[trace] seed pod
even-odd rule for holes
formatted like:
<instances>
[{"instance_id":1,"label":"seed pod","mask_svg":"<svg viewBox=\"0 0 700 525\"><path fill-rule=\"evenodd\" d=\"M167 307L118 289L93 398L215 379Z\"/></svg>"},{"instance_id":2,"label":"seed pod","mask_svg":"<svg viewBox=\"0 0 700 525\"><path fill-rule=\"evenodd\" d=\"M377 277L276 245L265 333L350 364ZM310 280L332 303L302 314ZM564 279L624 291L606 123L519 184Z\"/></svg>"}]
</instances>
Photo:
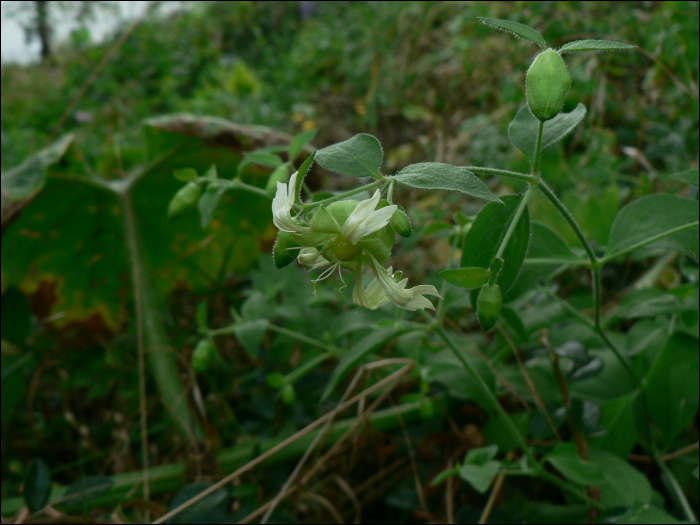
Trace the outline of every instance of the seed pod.
<instances>
[{"instance_id":1,"label":"seed pod","mask_svg":"<svg viewBox=\"0 0 700 525\"><path fill-rule=\"evenodd\" d=\"M197 345L192 355L191 365L194 370L199 373L204 372L207 368L212 357L215 351L213 344L209 339L202 339Z\"/></svg>"},{"instance_id":2,"label":"seed pod","mask_svg":"<svg viewBox=\"0 0 700 525\"><path fill-rule=\"evenodd\" d=\"M273 249L273 259L277 268L281 269L292 263L297 257L299 251L295 249L293 250L287 248L295 248L299 246L293 239L293 233L289 232L279 231Z\"/></svg>"},{"instance_id":3,"label":"seed pod","mask_svg":"<svg viewBox=\"0 0 700 525\"><path fill-rule=\"evenodd\" d=\"M191 207L195 204L202 194L202 186L196 182L191 181L181 188L175 195L171 201L168 208L168 216L171 218Z\"/></svg>"},{"instance_id":4,"label":"seed pod","mask_svg":"<svg viewBox=\"0 0 700 525\"><path fill-rule=\"evenodd\" d=\"M526 93L528 105L533 115L542 122L552 119L562 111L566 95L570 87L572 80L565 63L561 56L554 49L548 49L538 55L527 72L526 81Z\"/></svg>"},{"instance_id":5,"label":"seed pod","mask_svg":"<svg viewBox=\"0 0 700 525\"><path fill-rule=\"evenodd\" d=\"M289 180L290 176L289 170L286 165L281 165L274 170L270 176L267 183L266 188L266 193L270 198L274 198L277 190L277 184L278 182L286 184Z\"/></svg>"},{"instance_id":6,"label":"seed pod","mask_svg":"<svg viewBox=\"0 0 700 525\"><path fill-rule=\"evenodd\" d=\"M494 326L499 317L502 303L501 292L498 284L491 285L485 284L479 293L477 301L477 317L482 329L489 330Z\"/></svg>"}]
</instances>

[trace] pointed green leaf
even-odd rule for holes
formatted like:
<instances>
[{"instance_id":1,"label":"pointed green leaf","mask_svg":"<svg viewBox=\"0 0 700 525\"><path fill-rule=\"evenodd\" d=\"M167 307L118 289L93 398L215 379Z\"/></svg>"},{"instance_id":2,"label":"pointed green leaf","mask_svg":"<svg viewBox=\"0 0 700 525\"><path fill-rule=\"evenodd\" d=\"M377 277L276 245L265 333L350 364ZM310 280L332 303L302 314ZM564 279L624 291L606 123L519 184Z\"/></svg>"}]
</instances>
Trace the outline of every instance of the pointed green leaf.
<instances>
[{"instance_id":1,"label":"pointed green leaf","mask_svg":"<svg viewBox=\"0 0 700 525\"><path fill-rule=\"evenodd\" d=\"M175 170L173 173L174 177L179 180L185 182L193 181L197 179L198 175L196 171L192 168L185 168L183 169Z\"/></svg>"},{"instance_id":2,"label":"pointed green leaf","mask_svg":"<svg viewBox=\"0 0 700 525\"><path fill-rule=\"evenodd\" d=\"M317 129L305 132L294 138L290 145L288 150L290 163L294 161L294 160L299 154L307 143L311 141L314 138L318 131Z\"/></svg>"},{"instance_id":3,"label":"pointed green leaf","mask_svg":"<svg viewBox=\"0 0 700 525\"><path fill-rule=\"evenodd\" d=\"M301 201L301 190L303 182L316 157L316 152L314 152L306 158L306 159L299 168L297 178L296 185L296 189L297 201Z\"/></svg>"},{"instance_id":4,"label":"pointed green leaf","mask_svg":"<svg viewBox=\"0 0 700 525\"><path fill-rule=\"evenodd\" d=\"M509 125L508 130L508 136L512 144L522 151L525 155L531 158L535 151L539 121L532 114L527 107L523 107ZM562 113L544 123L541 147L541 151L544 151L560 140L577 126L586 115L586 107L580 102L575 109L568 113Z\"/></svg>"},{"instance_id":5,"label":"pointed green leaf","mask_svg":"<svg viewBox=\"0 0 700 525\"><path fill-rule=\"evenodd\" d=\"M464 464L484 465L488 462L494 459L498 451L498 446L494 444L487 446L468 450L464 460Z\"/></svg>"},{"instance_id":6,"label":"pointed green leaf","mask_svg":"<svg viewBox=\"0 0 700 525\"><path fill-rule=\"evenodd\" d=\"M226 187L214 182L209 184L199 199L198 206L201 220L200 223L202 228L206 228L210 224L212 220L220 199L227 192L227 187Z\"/></svg>"},{"instance_id":7,"label":"pointed green leaf","mask_svg":"<svg viewBox=\"0 0 700 525\"><path fill-rule=\"evenodd\" d=\"M489 461L482 465L471 464L469 463L462 465L459 470L459 474L461 478L471 484L473 488L482 494L488 490L493 480L498 473L501 467L500 461Z\"/></svg>"},{"instance_id":8,"label":"pointed green leaf","mask_svg":"<svg viewBox=\"0 0 700 525\"><path fill-rule=\"evenodd\" d=\"M272 168L276 168L282 165L283 161L276 155L271 153L263 152L252 152L243 154L248 161L261 166Z\"/></svg>"},{"instance_id":9,"label":"pointed green leaf","mask_svg":"<svg viewBox=\"0 0 700 525\"><path fill-rule=\"evenodd\" d=\"M598 465L604 477L603 482L597 483L601 492L600 502L604 507L631 506L637 501L645 504L650 502L652 498L652 489L647 477L625 460L608 452L590 447L588 452L589 456L589 461Z\"/></svg>"},{"instance_id":10,"label":"pointed green leaf","mask_svg":"<svg viewBox=\"0 0 700 525\"><path fill-rule=\"evenodd\" d=\"M24 499L27 506L32 513L39 511L45 506L48 500L51 488L51 476L49 468L43 460L39 459L34 459L27 469L24 480Z\"/></svg>"},{"instance_id":11,"label":"pointed green leaf","mask_svg":"<svg viewBox=\"0 0 700 525\"><path fill-rule=\"evenodd\" d=\"M367 134L359 134L343 142L326 147L316 152L316 160L320 166L331 171L344 175L356 177L367 177L380 178L380 171L383 155L383 151L380 143L374 136Z\"/></svg>"},{"instance_id":12,"label":"pointed green leaf","mask_svg":"<svg viewBox=\"0 0 700 525\"><path fill-rule=\"evenodd\" d=\"M579 456L576 447L574 443L569 442L557 446L545 456L544 461L549 463L568 479L574 482L586 485L596 484L601 483L604 479L603 473L599 465L594 462L586 461Z\"/></svg>"},{"instance_id":13,"label":"pointed green leaf","mask_svg":"<svg viewBox=\"0 0 700 525\"><path fill-rule=\"evenodd\" d=\"M84 476L71 484L63 498L62 504L68 507L79 506L89 501L93 500L111 488L114 483L114 481L108 477L102 476Z\"/></svg>"},{"instance_id":14,"label":"pointed green leaf","mask_svg":"<svg viewBox=\"0 0 700 525\"><path fill-rule=\"evenodd\" d=\"M331 213L327 210L325 206L321 205L318 209L309 223L312 229L325 233L336 234L340 234L340 227L338 223Z\"/></svg>"},{"instance_id":15,"label":"pointed green leaf","mask_svg":"<svg viewBox=\"0 0 700 525\"><path fill-rule=\"evenodd\" d=\"M479 288L487 282L489 277L489 270L478 267L472 267L470 268L465 268L446 270L440 272L440 275L445 281L454 286L469 289Z\"/></svg>"},{"instance_id":16,"label":"pointed green leaf","mask_svg":"<svg viewBox=\"0 0 700 525\"><path fill-rule=\"evenodd\" d=\"M506 231L516 212L522 196L511 195L503 197L504 206L494 203L489 203L480 211L465 238L463 246L461 265L465 267L477 267L488 269L497 252ZM529 213L526 207L502 256L504 263L498 281L501 291L504 295L516 280L527 252L530 239L530 224Z\"/></svg>"},{"instance_id":17,"label":"pointed green leaf","mask_svg":"<svg viewBox=\"0 0 700 525\"><path fill-rule=\"evenodd\" d=\"M671 175L675 179L681 182L698 186L700 185L700 179L699 175L700 171L697 169L690 169L685 171Z\"/></svg>"},{"instance_id":18,"label":"pointed green leaf","mask_svg":"<svg viewBox=\"0 0 700 525\"><path fill-rule=\"evenodd\" d=\"M614 221L605 255L606 259L612 258L648 244L655 247L677 250L687 253L689 251L697 257L699 240L698 225L699 208L697 200L684 198L669 194L654 194L637 199L621 209Z\"/></svg>"},{"instance_id":19,"label":"pointed green leaf","mask_svg":"<svg viewBox=\"0 0 700 525\"><path fill-rule=\"evenodd\" d=\"M269 321L266 319L254 319L256 320L244 321L238 323L234 326L233 330L237 338L251 358L258 358L258 352L263 336L267 329Z\"/></svg>"},{"instance_id":20,"label":"pointed green leaf","mask_svg":"<svg viewBox=\"0 0 700 525\"><path fill-rule=\"evenodd\" d=\"M570 53L580 53L592 51L600 53L604 52L625 51L636 49L637 46L614 41L589 39L591 40L582 40L570 42L561 47L558 52L561 54Z\"/></svg>"},{"instance_id":21,"label":"pointed green leaf","mask_svg":"<svg viewBox=\"0 0 700 525\"><path fill-rule=\"evenodd\" d=\"M428 190L441 190L456 191L488 201L502 204L501 200L489 190L486 186L476 175L465 169L441 163L419 163L408 166L395 175L394 179L403 184L416 188Z\"/></svg>"},{"instance_id":22,"label":"pointed green leaf","mask_svg":"<svg viewBox=\"0 0 700 525\"><path fill-rule=\"evenodd\" d=\"M534 29L526 25L513 21L500 19L481 17L477 17L482 23L491 27L509 32L515 36L538 44L542 49L546 49L546 41L540 33Z\"/></svg>"},{"instance_id":23,"label":"pointed green leaf","mask_svg":"<svg viewBox=\"0 0 700 525\"><path fill-rule=\"evenodd\" d=\"M501 310L501 316L516 333L526 342L528 338L528 334L526 330L522 320L516 311L512 308L507 306L503 306Z\"/></svg>"},{"instance_id":24,"label":"pointed green leaf","mask_svg":"<svg viewBox=\"0 0 700 525\"><path fill-rule=\"evenodd\" d=\"M321 403L329 396L349 371L353 367L370 352L381 346L399 334L393 327L374 330L355 343L342 358L336 367L322 396Z\"/></svg>"}]
</instances>

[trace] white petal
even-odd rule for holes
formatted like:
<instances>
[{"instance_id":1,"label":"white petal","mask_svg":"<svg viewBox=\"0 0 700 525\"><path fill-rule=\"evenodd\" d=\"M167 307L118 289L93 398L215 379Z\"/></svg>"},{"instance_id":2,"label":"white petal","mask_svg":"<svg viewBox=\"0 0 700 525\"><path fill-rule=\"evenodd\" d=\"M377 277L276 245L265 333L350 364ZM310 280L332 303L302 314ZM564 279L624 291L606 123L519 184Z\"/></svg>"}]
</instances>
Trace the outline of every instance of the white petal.
<instances>
[{"instance_id":1,"label":"white petal","mask_svg":"<svg viewBox=\"0 0 700 525\"><path fill-rule=\"evenodd\" d=\"M300 232L307 231L309 228L299 225L292 219L291 212L296 196L296 181L298 172L296 172L290 177L289 185L281 182L277 182L277 191L272 203L273 221L275 225L279 230L287 232Z\"/></svg>"},{"instance_id":2,"label":"white petal","mask_svg":"<svg viewBox=\"0 0 700 525\"><path fill-rule=\"evenodd\" d=\"M386 226L397 209L397 205L391 205L376 211L375 209L380 199L380 191L377 189L371 199L365 200L359 203L347 219L341 228L341 233L351 244L356 244L360 239L377 231Z\"/></svg>"},{"instance_id":3,"label":"white petal","mask_svg":"<svg viewBox=\"0 0 700 525\"><path fill-rule=\"evenodd\" d=\"M372 269L377 277L377 281L383 288L388 299L398 307L413 311L424 308L434 309L433 304L423 295L432 295L441 297L436 288L431 285L420 285L406 290L407 279L403 279L397 284L392 277L384 267L380 265L374 256L368 252Z\"/></svg>"}]
</instances>

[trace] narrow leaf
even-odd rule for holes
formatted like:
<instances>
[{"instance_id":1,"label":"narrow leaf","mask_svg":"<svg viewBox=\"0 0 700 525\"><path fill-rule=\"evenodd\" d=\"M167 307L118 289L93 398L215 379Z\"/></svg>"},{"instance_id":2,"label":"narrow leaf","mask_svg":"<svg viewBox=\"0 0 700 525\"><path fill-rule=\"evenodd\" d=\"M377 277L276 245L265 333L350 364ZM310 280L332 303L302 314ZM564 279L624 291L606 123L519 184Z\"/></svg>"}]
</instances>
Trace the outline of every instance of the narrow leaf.
<instances>
[{"instance_id":1,"label":"narrow leaf","mask_svg":"<svg viewBox=\"0 0 700 525\"><path fill-rule=\"evenodd\" d=\"M196 170L192 168L183 168L185 169L175 170L173 173L174 177L179 180L185 182L196 180L198 177Z\"/></svg>"},{"instance_id":2,"label":"narrow leaf","mask_svg":"<svg viewBox=\"0 0 700 525\"><path fill-rule=\"evenodd\" d=\"M446 270L440 272L440 275L445 281L454 286L469 289L479 288L488 281L489 275L489 271L479 267L471 267L469 268L465 268Z\"/></svg>"},{"instance_id":3,"label":"narrow leaf","mask_svg":"<svg viewBox=\"0 0 700 525\"><path fill-rule=\"evenodd\" d=\"M294 160L299 154L307 143L311 141L314 138L318 131L317 129L305 132L294 138L290 145L288 150L290 163L294 161Z\"/></svg>"},{"instance_id":4,"label":"narrow leaf","mask_svg":"<svg viewBox=\"0 0 700 525\"><path fill-rule=\"evenodd\" d=\"M198 206L200 214L202 228L206 228L210 223L213 218L215 212L219 201L227 190L226 186L220 186L219 183L210 183L199 199Z\"/></svg>"},{"instance_id":5,"label":"narrow leaf","mask_svg":"<svg viewBox=\"0 0 700 525\"><path fill-rule=\"evenodd\" d=\"M477 17L482 23L491 27L506 31L517 37L525 39L538 44L542 49L546 49L546 42L542 35L534 29L526 25L516 22L508 20L481 17Z\"/></svg>"},{"instance_id":6,"label":"narrow leaf","mask_svg":"<svg viewBox=\"0 0 700 525\"><path fill-rule=\"evenodd\" d=\"M322 396L321 403L329 396L349 371L353 367L366 355L373 350L383 345L388 341L398 335L399 335L393 327L376 330L371 332L354 344L346 354L342 358L338 364L332 375L328 385Z\"/></svg>"},{"instance_id":7,"label":"narrow leaf","mask_svg":"<svg viewBox=\"0 0 700 525\"><path fill-rule=\"evenodd\" d=\"M613 224L605 256L611 258L647 244L653 239L651 246L693 253L697 258L699 241L698 226L699 207L697 200L684 198L669 194L655 194L640 198L623 207L617 215Z\"/></svg>"},{"instance_id":8,"label":"narrow leaf","mask_svg":"<svg viewBox=\"0 0 700 525\"><path fill-rule=\"evenodd\" d=\"M243 154L248 161L265 167L276 168L283 164L283 161L276 155L270 153L262 152L247 152Z\"/></svg>"},{"instance_id":9,"label":"narrow leaf","mask_svg":"<svg viewBox=\"0 0 700 525\"><path fill-rule=\"evenodd\" d=\"M356 177L367 177L380 178L380 171L383 155L383 151L380 143L374 136L367 134L359 134L343 142L326 147L316 152L316 160L321 167L344 175Z\"/></svg>"},{"instance_id":10,"label":"narrow leaf","mask_svg":"<svg viewBox=\"0 0 700 525\"><path fill-rule=\"evenodd\" d=\"M698 186L700 185L700 180L699 173L700 173L698 169L690 169L685 171L671 175L675 179L681 182Z\"/></svg>"},{"instance_id":11,"label":"narrow leaf","mask_svg":"<svg viewBox=\"0 0 700 525\"><path fill-rule=\"evenodd\" d=\"M508 136L512 144L530 158L534 155L536 144L539 121L535 118L527 107L523 107L509 125L508 130ZM575 109L568 113L562 113L544 123L541 147L541 151L544 151L556 143L575 128L586 115L586 107L580 102Z\"/></svg>"},{"instance_id":12,"label":"narrow leaf","mask_svg":"<svg viewBox=\"0 0 700 525\"><path fill-rule=\"evenodd\" d=\"M51 487L51 477L49 468L43 460L39 459L34 459L27 469L24 480L24 499L27 506L32 513L36 512L42 509L48 501Z\"/></svg>"},{"instance_id":13,"label":"narrow leaf","mask_svg":"<svg viewBox=\"0 0 700 525\"><path fill-rule=\"evenodd\" d=\"M108 477L102 476L86 476L80 478L71 484L63 498L63 504L66 506L78 506L83 504L96 498L111 488L114 483L114 481Z\"/></svg>"},{"instance_id":14,"label":"narrow leaf","mask_svg":"<svg viewBox=\"0 0 700 525\"><path fill-rule=\"evenodd\" d=\"M570 53L596 52L600 53L604 52L625 51L636 49L637 46L614 41L590 39L592 40L581 40L568 43L561 47L558 52L561 54Z\"/></svg>"},{"instance_id":15,"label":"narrow leaf","mask_svg":"<svg viewBox=\"0 0 700 525\"><path fill-rule=\"evenodd\" d=\"M316 156L316 152L314 152L303 162L298 171L296 186L296 190L297 200L300 201L301 190L303 182L310 168L314 161Z\"/></svg>"},{"instance_id":16,"label":"narrow leaf","mask_svg":"<svg viewBox=\"0 0 700 525\"><path fill-rule=\"evenodd\" d=\"M458 191L467 195L502 204L501 199L494 195L478 177L466 169L440 163L419 163L408 166L395 175L394 179L399 182L415 188L430 190L441 190Z\"/></svg>"}]
</instances>

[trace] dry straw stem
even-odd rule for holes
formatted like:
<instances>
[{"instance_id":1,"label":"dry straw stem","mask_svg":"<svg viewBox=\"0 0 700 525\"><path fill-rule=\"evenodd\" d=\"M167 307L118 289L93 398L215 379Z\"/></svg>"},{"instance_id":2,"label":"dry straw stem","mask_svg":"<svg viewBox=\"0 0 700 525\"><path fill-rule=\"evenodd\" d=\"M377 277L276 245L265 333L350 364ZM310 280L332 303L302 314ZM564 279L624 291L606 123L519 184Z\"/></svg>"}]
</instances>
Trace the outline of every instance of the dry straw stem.
<instances>
[{"instance_id":1,"label":"dry straw stem","mask_svg":"<svg viewBox=\"0 0 700 525\"><path fill-rule=\"evenodd\" d=\"M207 496L256 466L308 433L317 428L330 419L337 413L351 406L367 396L393 382L407 373L407 366L391 374L382 380L345 402L336 407L333 411L319 418L315 421L277 445L268 451L222 479L197 495L154 521L153 524L158 524L163 523L184 510Z\"/></svg>"}]
</instances>

